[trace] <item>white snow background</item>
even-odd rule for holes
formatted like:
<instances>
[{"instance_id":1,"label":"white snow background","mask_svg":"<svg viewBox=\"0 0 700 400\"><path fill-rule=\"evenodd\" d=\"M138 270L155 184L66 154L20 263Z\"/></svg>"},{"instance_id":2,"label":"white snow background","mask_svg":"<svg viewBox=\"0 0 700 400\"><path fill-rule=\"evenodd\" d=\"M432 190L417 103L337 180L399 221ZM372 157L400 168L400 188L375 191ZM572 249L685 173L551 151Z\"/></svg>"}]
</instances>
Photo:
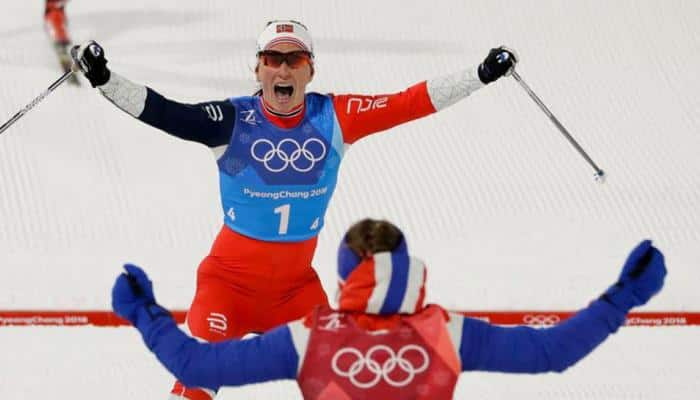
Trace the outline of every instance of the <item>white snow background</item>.
<instances>
[{"instance_id":1,"label":"white snow background","mask_svg":"<svg viewBox=\"0 0 700 400\"><path fill-rule=\"evenodd\" d=\"M609 176L606 185L595 184L592 170L512 78L503 79L443 112L361 141L347 153L314 263L330 296L335 293L335 248L345 228L364 216L389 218L404 229L411 251L428 262L428 300L456 310L580 309L615 281L627 253L639 240L650 237L666 256L669 273L664 290L641 311L697 311L700 252L700 2L675 0L386 1L324 1L124 0L116 2L73 0L67 6L74 41L96 40L105 47L109 68L182 102L197 102L253 93L254 41L268 19L296 18L308 25L316 41L316 76L309 89L322 92L375 94L399 91L420 81L478 64L491 48L504 43L520 53L519 73ZM193 296L195 271L222 223L214 156L203 146L174 139L123 114L83 82L82 87L62 86L0 137L0 309L109 309L111 284L126 260L141 265L151 274L159 301L169 308L186 309ZM2 399L72 398L83 399L167 398L172 379L145 348L135 330L128 328L2 327L0 331L0 392ZM506 399L694 399L700 388L698 327L623 328L586 359L562 375L523 376L476 373L462 375L455 398ZM4 1L0 21L0 122L8 119L61 75L42 26L43 1ZM220 398L300 398L293 381L222 390Z\"/></svg>"}]
</instances>

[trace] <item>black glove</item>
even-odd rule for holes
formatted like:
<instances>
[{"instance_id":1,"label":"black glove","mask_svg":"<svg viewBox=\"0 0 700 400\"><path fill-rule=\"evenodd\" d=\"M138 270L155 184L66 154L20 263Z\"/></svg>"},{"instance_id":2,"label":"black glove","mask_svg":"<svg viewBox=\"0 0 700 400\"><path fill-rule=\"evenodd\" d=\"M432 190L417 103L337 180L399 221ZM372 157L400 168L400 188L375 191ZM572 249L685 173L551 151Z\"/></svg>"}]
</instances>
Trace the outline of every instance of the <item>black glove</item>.
<instances>
[{"instance_id":1,"label":"black glove","mask_svg":"<svg viewBox=\"0 0 700 400\"><path fill-rule=\"evenodd\" d=\"M109 81L110 75L110 70L106 67L107 61L105 57L103 48L97 43L92 40L82 45L71 48L71 56L76 64L80 68L84 75L90 82L93 87L97 87L103 85Z\"/></svg>"},{"instance_id":2,"label":"black glove","mask_svg":"<svg viewBox=\"0 0 700 400\"><path fill-rule=\"evenodd\" d=\"M513 50L509 49L504 46L499 46L501 47L491 49L485 60L478 66L478 74L481 81L485 84L495 81L501 77L509 74L518 61L517 56Z\"/></svg>"},{"instance_id":3,"label":"black glove","mask_svg":"<svg viewBox=\"0 0 700 400\"><path fill-rule=\"evenodd\" d=\"M629 255L617 282L604 293L601 298L626 313L632 308L644 304L662 288L667 272L663 255L657 248L653 247L650 240L644 240Z\"/></svg>"}]
</instances>

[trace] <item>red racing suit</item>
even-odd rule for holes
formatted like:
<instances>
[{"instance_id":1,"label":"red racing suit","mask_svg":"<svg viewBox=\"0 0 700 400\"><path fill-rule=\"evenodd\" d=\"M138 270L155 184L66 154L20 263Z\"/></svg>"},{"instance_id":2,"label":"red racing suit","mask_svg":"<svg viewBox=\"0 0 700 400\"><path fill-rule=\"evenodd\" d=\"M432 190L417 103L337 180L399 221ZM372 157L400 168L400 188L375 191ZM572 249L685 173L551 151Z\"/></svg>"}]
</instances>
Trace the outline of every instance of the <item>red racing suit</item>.
<instances>
[{"instance_id":1,"label":"red racing suit","mask_svg":"<svg viewBox=\"0 0 700 400\"><path fill-rule=\"evenodd\" d=\"M300 318L305 315L317 304L327 304L327 299L320 282L311 264L316 246L317 236L298 242L265 241L249 237L224 226L219 233L208 256L201 263L197 273L197 290L186 320L192 335L210 341L217 341L241 336L250 332L262 332L281 323ZM357 95L326 95L332 104L345 148L369 135L430 114L436 111L428 91L427 82L422 82L399 93L373 96ZM145 104L138 118L173 135L205 144L216 151L229 145L233 125L243 123L230 101L210 102L193 105L185 105L166 99L151 89L147 89ZM261 107L262 113L258 118L265 118L279 127L288 128L303 121L306 110L302 109L292 117L281 117L272 113L265 107Z\"/></svg>"}]
</instances>

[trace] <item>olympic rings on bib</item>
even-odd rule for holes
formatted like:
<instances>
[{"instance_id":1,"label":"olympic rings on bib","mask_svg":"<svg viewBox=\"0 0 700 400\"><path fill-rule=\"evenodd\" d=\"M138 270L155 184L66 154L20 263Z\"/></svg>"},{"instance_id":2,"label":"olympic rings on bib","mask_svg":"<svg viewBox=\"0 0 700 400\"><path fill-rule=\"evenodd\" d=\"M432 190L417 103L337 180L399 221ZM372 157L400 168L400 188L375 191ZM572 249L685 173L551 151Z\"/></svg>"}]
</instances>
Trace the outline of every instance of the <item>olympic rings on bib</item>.
<instances>
[{"instance_id":1,"label":"olympic rings on bib","mask_svg":"<svg viewBox=\"0 0 700 400\"><path fill-rule=\"evenodd\" d=\"M396 354L390 347L383 345L376 345L370 348L364 356L358 349L351 347L346 347L338 350L332 359L331 365L334 372L339 376L349 378L350 382L355 386L362 389L367 389L376 385L383 379L385 382L394 387L402 387L407 385L412 382L415 376L420 373L426 371L430 363L430 359L426 350L420 346L411 344L402 347ZM354 357L355 359L346 370L342 370L338 364L340 357L347 354ZM411 351L417 352L423 361L418 365L413 365L409 360L404 358L404 354ZM365 368L374 375L373 378L365 382L358 381L357 377ZM398 380L394 380L389 376L397 367L407 374L405 378ZM388 358L384 360L382 364L373 359L373 355L378 352L384 352L388 354Z\"/></svg>"},{"instance_id":2,"label":"olympic rings on bib","mask_svg":"<svg viewBox=\"0 0 700 400\"><path fill-rule=\"evenodd\" d=\"M327 151L326 146L320 139L314 138L308 138L301 146L296 140L289 138L283 139L275 145L271 140L262 138L255 141L250 148L251 157L255 160L262 163L268 171L275 173L284 171L291 166L295 171L303 173L313 169L316 163L324 159ZM279 167L274 167L269 164L274 159L279 159L283 164ZM281 147L286 144L292 145L294 149L289 154ZM306 167L300 167L297 162L302 158L310 164ZM316 148L320 145L320 149ZM312 145L317 144L318 146Z\"/></svg>"}]
</instances>

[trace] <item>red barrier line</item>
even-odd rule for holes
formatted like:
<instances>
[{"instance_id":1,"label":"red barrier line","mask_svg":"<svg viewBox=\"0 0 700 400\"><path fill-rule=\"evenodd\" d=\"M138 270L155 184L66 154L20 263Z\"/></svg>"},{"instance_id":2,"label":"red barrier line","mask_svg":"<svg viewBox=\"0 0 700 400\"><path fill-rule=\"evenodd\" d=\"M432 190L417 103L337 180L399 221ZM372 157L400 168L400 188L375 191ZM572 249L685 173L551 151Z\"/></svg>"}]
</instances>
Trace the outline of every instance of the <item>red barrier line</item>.
<instances>
[{"instance_id":1,"label":"red barrier line","mask_svg":"<svg viewBox=\"0 0 700 400\"><path fill-rule=\"evenodd\" d=\"M567 319L576 313L572 311L554 311L533 310L529 311L458 311L462 314L469 317L481 319L488 322L501 325L518 325L541 326L553 325ZM658 311L656 312L633 312L628 314L626 319L625 326L645 326L649 327L670 326L700 326L700 312L688 312Z\"/></svg>"},{"instance_id":2,"label":"red barrier line","mask_svg":"<svg viewBox=\"0 0 700 400\"><path fill-rule=\"evenodd\" d=\"M75 311L57 310L53 311L37 310L28 310L6 311L0 310L0 327L7 326L82 326L89 325L103 327L127 326L128 322L108 311L85 310ZM542 310L520 311L483 311L457 311L466 316L501 325L515 325L546 326L555 324L572 316L575 312L569 311L548 311ZM688 312L658 311L656 312L638 312L630 313L627 317L626 326L644 326L648 327L671 326L700 326L700 312ZM184 323L186 311L182 310L175 310L173 315L178 323Z\"/></svg>"}]
</instances>

